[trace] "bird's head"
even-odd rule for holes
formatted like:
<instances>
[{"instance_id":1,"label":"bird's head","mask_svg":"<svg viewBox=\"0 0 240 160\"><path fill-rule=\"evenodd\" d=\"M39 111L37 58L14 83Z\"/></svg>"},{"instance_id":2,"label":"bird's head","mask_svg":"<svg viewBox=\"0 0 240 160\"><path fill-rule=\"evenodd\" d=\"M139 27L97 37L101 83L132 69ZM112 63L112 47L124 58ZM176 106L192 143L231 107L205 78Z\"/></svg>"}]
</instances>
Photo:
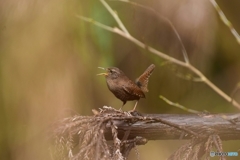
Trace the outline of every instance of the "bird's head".
<instances>
[{"instance_id":1,"label":"bird's head","mask_svg":"<svg viewBox=\"0 0 240 160\"><path fill-rule=\"evenodd\" d=\"M121 70L115 67L104 68L102 67L97 67L104 70L107 72L98 74L96 75L103 75L107 78L115 79L119 77L120 75L124 74Z\"/></svg>"}]
</instances>

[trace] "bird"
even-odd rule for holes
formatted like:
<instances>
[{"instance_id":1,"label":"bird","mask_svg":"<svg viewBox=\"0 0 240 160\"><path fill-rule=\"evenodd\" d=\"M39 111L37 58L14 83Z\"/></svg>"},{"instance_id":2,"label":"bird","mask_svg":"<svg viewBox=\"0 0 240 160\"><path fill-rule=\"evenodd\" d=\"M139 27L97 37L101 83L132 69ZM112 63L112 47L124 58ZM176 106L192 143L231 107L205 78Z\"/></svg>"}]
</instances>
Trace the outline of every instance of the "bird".
<instances>
[{"instance_id":1,"label":"bird","mask_svg":"<svg viewBox=\"0 0 240 160\"><path fill-rule=\"evenodd\" d=\"M127 101L130 101L137 100L135 104L133 109L130 111L135 111L137 105L140 98L145 98L145 92L148 92L148 88L147 88L150 75L151 75L156 65L152 64L143 72L143 74L138 77L134 82L127 77L123 71L116 67L111 67L107 68L99 67L97 67L106 71L105 73L96 74L99 75L104 75L106 78L107 85L109 90L114 94L116 98L120 99L123 103L120 109L119 108L120 112Z\"/></svg>"}]
</instances>

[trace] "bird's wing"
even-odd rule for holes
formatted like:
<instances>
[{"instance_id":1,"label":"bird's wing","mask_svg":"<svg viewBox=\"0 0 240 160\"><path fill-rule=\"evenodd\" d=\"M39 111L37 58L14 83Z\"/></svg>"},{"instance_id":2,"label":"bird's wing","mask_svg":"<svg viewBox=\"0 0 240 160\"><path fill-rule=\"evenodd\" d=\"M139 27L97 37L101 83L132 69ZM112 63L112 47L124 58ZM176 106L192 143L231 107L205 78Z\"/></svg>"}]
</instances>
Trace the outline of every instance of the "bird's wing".
<instances>
[{"instance_id":1,"label":"bird's wing","mask_svg":"<svg viewBox=\"0 0 240 160\"><path fill-rule=\"evenodd\" d=\"M154 63L153 65L152 63L144 72L141 76L138 76L140 77L136 79L135 83L136 83L138 87L140 87L143 92L148 92L148 88L147 88L150 75L151 75L155 67Z\"/></svg>"},{"instance_id":2,"label":"bird's wing","mask_svg":"<svg viewBox=\"0 0 240 160\"><path fill-rule=\"evenodd\" d=\"M122 86L125 92L126 92L131 95L135 95L141 98L144 98L146 96L144 94L138 86L135 85L137 84L134 84L131 80L128 85L124 85Z\"/></svg>"}]
</instances>

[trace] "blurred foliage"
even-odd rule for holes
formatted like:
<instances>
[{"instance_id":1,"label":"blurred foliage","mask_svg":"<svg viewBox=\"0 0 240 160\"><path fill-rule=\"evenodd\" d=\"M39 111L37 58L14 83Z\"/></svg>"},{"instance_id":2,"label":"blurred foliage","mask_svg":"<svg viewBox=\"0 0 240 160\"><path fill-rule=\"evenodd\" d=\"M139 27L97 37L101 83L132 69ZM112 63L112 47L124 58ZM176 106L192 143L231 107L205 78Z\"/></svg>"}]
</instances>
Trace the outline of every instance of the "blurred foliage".
<instances>
[{"instance_id":1,"label":"blurred foliage","mask_svg":"<svg viewBox=\"0 0 240 160\"><path fill-rule=\"evenodd\" d=\"M149 88L150 92L146 94L147 99L140 100L137 110L148 113L184 113L184 111L171 107L158 98L162 95L189 108L202 111L207 110L211 112L237 112L237 110L220 97L204 84L187 81L176 76L175 69L187 75L188 71L170 64L164 65L165 61L143 49L139 48L129 41L119 36L77 19L76 14L86 16L113 27L118 26L114 20L99 1L93 0L85 1L81 0L77 1L52 0L48 1L22 0L9 0L0 2L0 77L0 122L1 126L0 139L0 153L1 159L49 159L46 131L55 120L70 114L91 114L91 108L100 108L104 105L113 106L118 109L122 103L111 94L108 90L103 77L96 77L97 73L102 72L97 67L115 66L120 68L132 79L137 78L149 64L153 63L157 66L150 79ZM230 95L239 81L240 57L240 47L228 29L220 20L214 9L208 1L173 1L155 0L151 1L139 0L137 2L155 9L160 15L168 17L172 21L179 33L190 57L190 62L205 74L217 86ZM183 59L180 45L168 24L148 11L125 3L110 1L109 3L115 10L132 35L145 43L178 59ZM240 32L239 11L240 2L236 0L231 2L220 0L219 4L222 9L237 31ZM152 158L168 156L172 151L172 143L164 142L156 142L157 149ZM142 157L148 156L150 151L148 143L140 153ZM134 102L128 102L124 109L128 110L132 108ZM225 150L233 151L235 142L225 145L233 148ZM239 92L234 95L238 103L240 98ZM161 151L167 149L168 151L160 155Z\"/></svg>"}]
</instances>

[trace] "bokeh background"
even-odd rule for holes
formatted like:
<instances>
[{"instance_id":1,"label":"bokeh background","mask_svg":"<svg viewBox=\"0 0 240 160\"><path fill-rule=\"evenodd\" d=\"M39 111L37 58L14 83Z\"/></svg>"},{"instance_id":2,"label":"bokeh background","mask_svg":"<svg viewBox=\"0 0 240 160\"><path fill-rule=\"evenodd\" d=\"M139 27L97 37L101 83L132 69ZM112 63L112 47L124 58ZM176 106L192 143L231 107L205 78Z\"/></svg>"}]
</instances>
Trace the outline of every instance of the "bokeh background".
<instances>
[{"instance_id":1,"label":"bokeh background","mask_svg":"<svg viewBox=\"0 0 240 160\"><path fill-rule=\"evenodd\" d=\"M114 97L107 87L104 77L97 77L96 74L102 72L97 67L115 66L120 68L133 80L139 76L152 62L157 66L150 79L149 86L150 92L146 94L147 99L141 99L136 110L145 113L170 113L181 114L186 112L168 105L158 97L162 95L189 108L201 111L206 110L213 113L235 113L239 111L204 84L185 80L176 76L178 72L186 75L191 72L175 65L166 65L166 61L135 45L131 41L76 18L76 15L86 16L113 27L118 26L112 17L98 0L73 0L69 1L61 0L10 0L6 1L0 0L0 7L0 126L0 159L13 160L51 159L48 142L49 130L52 123L61 118L75 114L92 115L91 110L99 108L105 105L119 108L123 103ZM195 0L176 1L156 0L149 1L145 0L138 0L137 2L154 9L159 16L147 10L126 3L114 1L108 1L132 35L141 41L177 59L183 60L180 44L169 25L160 16L165 16L174 24L182 39L188 53L191 63L227 94L230 95L240 80L239 72L240 68L240 46L228 29L219 18L214 8L208 0L199 1ZM165 159L176 149L187 141L154 141L138 148L139 159ZM240 32L239 10L240 6L240 1L230 1L217 0L220 6L237 31ZM236 151L239 147L239 141L224 142L224 151ZM128 102L123 110L130 110L135 102ZM137 159L137 155L133 151L128 159ZM240 90L235 96L236 100L240 103Z\"/></svg>"}]
</instances>

